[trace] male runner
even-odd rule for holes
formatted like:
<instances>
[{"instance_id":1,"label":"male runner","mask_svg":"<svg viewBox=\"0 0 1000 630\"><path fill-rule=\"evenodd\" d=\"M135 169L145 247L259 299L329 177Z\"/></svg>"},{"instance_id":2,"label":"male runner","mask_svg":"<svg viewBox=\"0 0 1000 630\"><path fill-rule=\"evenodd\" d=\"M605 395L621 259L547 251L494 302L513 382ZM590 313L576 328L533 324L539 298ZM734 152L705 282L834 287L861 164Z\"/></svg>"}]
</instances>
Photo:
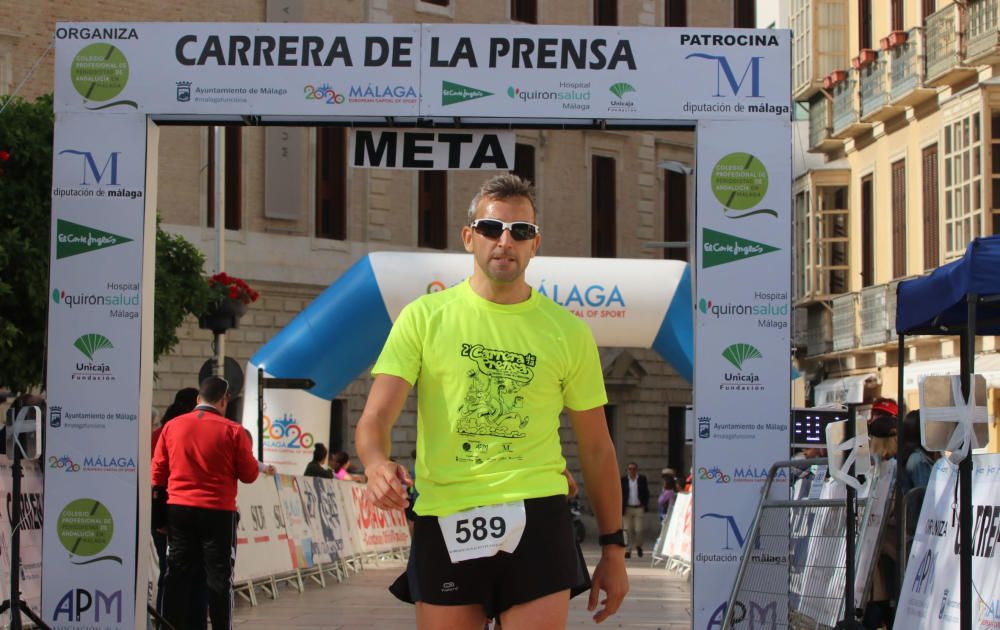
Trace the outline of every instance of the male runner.
<instances>
[{"instance_id":1,"label":"male runner","mask_svg":"<svg viewBox=\"0 0 1000 630\"><path fill-rule=\"evenodd\" d=\"M607 595L593 618L599 623L617 611L627 591L616 455L608 433L603 407L607 401L597 349L588 327L568 311L532 289L524 279L525 268L541 244L531 185L514 175L500 175L486 182L469 205L469 225L462 228L463 245L475 257L472 277L452 288L421 297L402 310L372 371L375 378L356 432L356 448L366 470L368 498L380 508L401 510L409 505L405 488L413 483L404 467L389 460L391 430L414 384L418 390L417 478L420 492L409 567L391 589L398 598L415 603L418 629L481 630L487 617L501 616L504 627L547 629L565 627L570 597L590 587L588 610L596 610L602 589ZM586 487L601 531L602 555L590 582L573 534L566 503L567 486L558 430L561 411L566 408L577 438Z\"/></svg>"}]
</instances>

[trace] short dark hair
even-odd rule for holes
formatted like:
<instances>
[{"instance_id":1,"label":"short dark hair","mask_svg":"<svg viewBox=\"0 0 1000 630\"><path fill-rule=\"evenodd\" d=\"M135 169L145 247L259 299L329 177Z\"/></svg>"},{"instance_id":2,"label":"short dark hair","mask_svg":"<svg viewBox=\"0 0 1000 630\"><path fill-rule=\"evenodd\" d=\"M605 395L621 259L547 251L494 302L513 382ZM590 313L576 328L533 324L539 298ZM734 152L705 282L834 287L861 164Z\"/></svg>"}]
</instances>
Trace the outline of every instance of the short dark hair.
<instances>
[{"instance_id":1,"label":"short dark hair","mask_svg":"<svg viewBox=\"0 0 1000 630\"><path fill-rule=\"evenodd\" d=\"M330 455L331 459L333 463L333 468L335 472L339 472L346 464L350 458L350 457L346 452L342 451L338 451Z\"/></svg>"},{"instance_id":2,"label":"short dark hair","mask_svg":"<svg viewBox=\"0 0 1000 630\"><path fill-rule=\"evenodd\" d=\"M470 224L475 219L478 211L478 206L482 199L504 200L519 197L526 198L530 204L537 221L538 211L535 202L535 188L531 182L511 173L506 173L494 177L484 182L477 193L473 198L468 209L468 220Z\"/></svg>"},{"instance_id":3,"label":"short dark hair","mask_svg":"<svg viewBox=\"0 0 1000 630\"><path fill-rule=\"evenodd\" d=\"M328 454L327 447L322 443L316 443L314 449L312 461L314 462L321 463L326 459Z\"/></svg>"},{"instance_id":4,"label":"short dark hair","mask_svg":"<svg viewBox=\"0 0 1000 630\"><path fill-rule=\"evenodd\" d=\"M199 392L199 397L208 404L215 404L221 402L225 396L229 393L229 384L225 379L215 376L211 376L201 382Z\"/></svg>"}]
</instances>

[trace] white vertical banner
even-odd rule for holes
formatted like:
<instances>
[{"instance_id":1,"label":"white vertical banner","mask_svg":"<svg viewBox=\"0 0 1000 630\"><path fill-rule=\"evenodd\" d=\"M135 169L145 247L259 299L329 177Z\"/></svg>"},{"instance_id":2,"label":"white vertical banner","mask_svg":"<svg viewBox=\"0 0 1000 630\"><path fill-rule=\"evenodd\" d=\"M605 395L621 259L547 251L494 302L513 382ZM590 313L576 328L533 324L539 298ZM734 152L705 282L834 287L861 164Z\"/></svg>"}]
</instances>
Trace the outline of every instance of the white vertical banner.
<instances>
[{"instance_id":1,"label":"white vertical banner","mask_svg":"<svg viewBox=\"0 0 1000 630\"><path fill-rule=\"evenodd\" d=\"M693 629L704 630L720 626L769 465L789 457L790 355L791 126L787 119L746 123L703 121L697 127L697 185L695 333L694 405L697 425L694 452ZM760 601L741 602L751 616L746 621L761 628L770 618L787 619L787 599L760 597ZM768 574L777 583L787 568L787 558ZM785 491L786 480L782 478L777 491Z\"/></svg>"},{"instance_id":2,"label":"white vertical banner","mask_svg":"<svg viewBox=\"0 0 1000 630\"><path fill-rule=\"evenodd\" d=\"M960 628L960 553L958 535L959 511L956 502L958 467L943 458L936 462L927 487L906 566L906 571L893 628L911 630L947 630ZM997 569L997 559L1000 553L1000 454L973 455L972 504L972 580L973 584L972 629L979 630L1000 628L1000 573Z\"/></svg>"},{"instance_id":3,"label":"white vertical banner","mask_svg":"<svg viewBox=\"0 0 1000 630\"><path fill-rule=\"evenodd\" d=\"M57 464L46 476L44 506L42 616L54 628L131 628L136 627L136 532L139 524L137 500L148 516L149 456L149 410L152 382L151 357L154 214L146 205L155 203L155 194L147 194L147 137L153 142L150 171L156 172L155 131L141 114L104 115L57 113L54 137L47 364L48 416L46 460Z\"/></svg>"}]
</instances>

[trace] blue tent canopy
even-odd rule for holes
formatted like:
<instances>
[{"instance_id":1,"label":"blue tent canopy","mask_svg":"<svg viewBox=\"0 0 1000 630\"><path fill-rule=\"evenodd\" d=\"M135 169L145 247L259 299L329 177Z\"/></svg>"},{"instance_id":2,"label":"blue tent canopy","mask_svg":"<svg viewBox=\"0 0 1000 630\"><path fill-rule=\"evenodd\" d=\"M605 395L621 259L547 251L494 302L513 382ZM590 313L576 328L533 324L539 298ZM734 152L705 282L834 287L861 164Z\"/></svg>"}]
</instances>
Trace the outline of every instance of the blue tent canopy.
<instances>
[{"instance_id":1,"label":"blue tent canopy","mask_svg":"<svg viewBox=\"0 0 1000 630\"><path fill-rule=\"evenodd\" d=\"M968 317L967 294L975 294L981 297L1000 296L1000 235L973 239L963 257L936 269L928 276L899 283L897 290L896 329L899 334L956 334L965 328ZM976 313L976 335L1000 335L1000 299L978 303Z\"/></svg>"}]
</instances>

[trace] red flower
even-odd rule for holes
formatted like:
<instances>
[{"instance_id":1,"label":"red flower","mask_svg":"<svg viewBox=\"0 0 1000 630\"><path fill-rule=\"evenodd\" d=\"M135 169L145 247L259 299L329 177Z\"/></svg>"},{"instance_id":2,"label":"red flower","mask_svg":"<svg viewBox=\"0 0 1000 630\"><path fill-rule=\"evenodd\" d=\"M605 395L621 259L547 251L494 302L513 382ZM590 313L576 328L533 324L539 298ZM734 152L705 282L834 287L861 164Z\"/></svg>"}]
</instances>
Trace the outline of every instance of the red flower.
<instances>
[{"instance_id":1,"label":"red flower","mask_svg":"<svg viewBox=\"0 0 1000 630\"><path fill-rule=\"evenodd\" d=\"M224 272L220 272L215 274L207 279L208 285L211 291L220 299L226 298L240 301L244 304L249 304L255 301L259 298L259 293L250 288L246 282L239 278L231 276Z\"/></svg>"},{"instance_id":2,"label":"red flower","mask_svg":"<svg viewBox=\"0 0 1000 630\"><path fill-rule=\"evenodd\" d=\"M239 290L235 287L230 287L228 294L231 299L237 299L239 296Z\"/></svg>"},{"instance_id":3,"label":"red flower","mask_svg":"<svg viewBox=\"0 0 1000 630\"><path fill-rule=\"evenodd\" d=\"M0 150L0 161L5 162L9 161L11 155L9 151L4 150Z\"/></svg>"}]
</instances>

